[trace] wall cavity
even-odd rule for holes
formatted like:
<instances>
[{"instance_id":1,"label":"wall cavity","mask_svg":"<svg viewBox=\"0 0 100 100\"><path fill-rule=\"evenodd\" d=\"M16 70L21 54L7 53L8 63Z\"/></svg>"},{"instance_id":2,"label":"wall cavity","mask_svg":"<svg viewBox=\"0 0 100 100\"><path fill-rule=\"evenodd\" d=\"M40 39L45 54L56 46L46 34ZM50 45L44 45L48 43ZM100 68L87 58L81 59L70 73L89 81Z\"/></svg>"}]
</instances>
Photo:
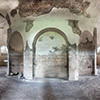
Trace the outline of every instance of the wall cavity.
<instances>
[{"instance_id":1,"label":"wall cavity","mask_svg":"<svg viewBox=\"0 0 100 100\"><path fill-rule=\"evenodd\" d=\"M10 67L10 73L23 73L23 41L21 36L19 32L15 32L10 36L8 44L9 50L9 62L10 64L9 63Z\"/></svg>"},{"instance_id":2,"label":"wall cavity","mask_svg":"<svg viewBox=\"0 0 100 100\"><path fill-rule=\"evenodd\" d=\"M28 32L30 31L33 26L33 24L34 20L27 20L23 22L27 23L26 24L25 31Z\"/></svg>"}]
</instances>

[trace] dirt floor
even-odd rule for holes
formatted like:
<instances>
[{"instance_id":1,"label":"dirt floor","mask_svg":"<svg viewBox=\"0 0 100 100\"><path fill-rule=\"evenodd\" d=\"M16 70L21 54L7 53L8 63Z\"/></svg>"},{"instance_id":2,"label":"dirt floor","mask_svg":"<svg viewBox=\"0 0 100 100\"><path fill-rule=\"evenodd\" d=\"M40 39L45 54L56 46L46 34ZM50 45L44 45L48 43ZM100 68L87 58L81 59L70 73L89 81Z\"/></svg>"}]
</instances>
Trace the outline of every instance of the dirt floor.
<instances>
[{"instance_id":1,"label":"dirt floor","mask_svg":"<svg viewBox=\"0 0 100 100\"><path fill-rule=\"evenodd\" d=\"M25 81L17 79L15 78L17 77L7 77L6 74L6 67L0 67L0 100L100 100L100 76L89 76L81 77L79 81L69 81L58 79L35 79L32 81Z\"/></svg>"}]
</instances>

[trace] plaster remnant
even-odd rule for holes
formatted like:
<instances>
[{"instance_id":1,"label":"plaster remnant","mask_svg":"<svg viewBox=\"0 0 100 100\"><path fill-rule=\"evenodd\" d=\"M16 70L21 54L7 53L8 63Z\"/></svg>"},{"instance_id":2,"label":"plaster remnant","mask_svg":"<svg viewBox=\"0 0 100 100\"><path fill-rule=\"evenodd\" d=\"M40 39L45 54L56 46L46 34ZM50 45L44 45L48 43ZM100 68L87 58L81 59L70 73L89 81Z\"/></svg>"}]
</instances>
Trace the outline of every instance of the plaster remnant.
<instances>
[{"instance_id":1,"label":"plaster remnant","mask_svg":"<svg viewBox=\"0 0 100 100\"><path fill-rule=\"evenodd\" d=\"M28 41L26 41L26 45L25 50L27 50L25 51L30 50L28 43Z\"/></svg>"},{"instance_id":2,"label":"plaster remnant","mask_svg":"<svg viewBox=\"0 0 100 100\"><path fill-rule=\"evenodd\" d=\"M67 50L67 46L63 44L61 48L62 50L62 54L66 54Z\"/></svg>"},{"instance_id":3,"label":"plaster remnant","mask_svg":"<svg viewBox=\"0 0 100 100\"><path fill-rule=\"evenodd\" d=\"M81 31L78 25L78 22L80 21L76 20L68 20L68 24L71 26L74 33L79 35L80 36L82 32Z\"/></svg>"},{"instance_id":4,"label":"plaster remnant","mask_svg":"<svg viewBox=\"0 0 100 100\"><path fill-rule=\"evenodd\" d=\"M54 36L49 36L49 37L52 41L54 38Z\"/></svg>"},{"instance_id":5,"label":"plaster remnant","mask_svg":"<svg viewBox=\"0 0 100 100\"><path fill-rule=\"evenodd\" d=\"M68 52L71 52L69 51L74 50L75 51L77 47L76 43L72 44L69 44L68 47Z\"/></svg>"},{"instance_id":6,"label":"plaster remnant","mask_svg":"<svg viewBox=\"0 0 100 100\"><path fill-rule=\"evenodd\" d=\"M67 46L63 44L61 48L55 47L51 47L54 49L54 53L60 51L62 55L63 54L66 54L67 50Z\"/></svg>"},{"instance_id":7,"label":"plaster remnant","mask_svg":"<svg viewBox=\"0 0 100 100\"><path fill-rule=\"evenodd\" d=\"M50 53L54 53L50 50L49 51Z\"/></svg>"},{"instance_id":8,"label":"plaster remnant","mask_svg":"<svg viewBox=\"0 0 100 100\"><path fill-rule=\"evenodd\" d=\"M88 52L94 51L95 47L94 40L92 34L87 30L86 30L81 34L79 42L79 50L81 51L85 51L83 52L87 51L85 52L89 51Z\"/></svg>"},{"instance_id":9,"label":"plaster remnant","mask_svg":"<svg viewBox=\"0 0 100 100\"><path fill-rule=\"evenodd\" d=\"M38 15L36 16L48 13L55 7L56 8L67 8L71 11L70 12L77 14L81 14L86 16L87 17L88 17L88 13L87 15L86 11L90 4L91 3L86 1L84 2L83 0L79 1L81 0L40 0L37 2L32 1L34 0L19 0L19 4L18 8L19 10L19 14L21 17L25 17L33 15Z\"/></svg>"},{"instance_id":10,"label":"plaster remnant","mask_svg":"<svg viewBox=\"0 0 100 100\"><path fill-rule=\"evenodd\" d=\"M42 41L43 37L41 37L40 36L39 41Z\"/></svg>"},{"instance_id":11,"label":"plaster remnant","mask_svg":"<svg viewBox=\"0 0 100 100\"><path fill-rule=\"evenodd\" d=\"M34 20L27 20L23 22L27 23L26 24L25 31L28 32L30 31L33 26L33 24Z\"/></svg>"},{"instance_id":12,"label":"plaster remnant","mask_svg":"<svg viewBox=\"0 0 100 100\"><path fill-rule=\"evenodd\" d=\"M61 50L57 47L52 47L54 50L54 52L60 51Z\"/></svg>"},{"instance_id":13,"label":"plaster remnant","mask_svg":"<svg viewBox=\"0 0 100 100\"><path fill-rule=\"evenodd\" d=\"M83 32L80 39L80 44L85 45L94 43L93 42L93 38L90 32L86 30L86 31Z\"/></svg>"}]
</instances>

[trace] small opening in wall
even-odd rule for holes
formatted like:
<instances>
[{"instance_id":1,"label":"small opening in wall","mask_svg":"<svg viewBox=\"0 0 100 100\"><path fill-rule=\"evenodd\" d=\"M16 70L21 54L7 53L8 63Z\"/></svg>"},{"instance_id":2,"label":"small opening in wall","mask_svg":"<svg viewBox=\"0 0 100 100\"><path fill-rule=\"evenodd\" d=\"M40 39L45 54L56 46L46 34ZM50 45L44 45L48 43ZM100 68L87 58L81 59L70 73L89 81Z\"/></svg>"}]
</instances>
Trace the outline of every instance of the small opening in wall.
<instances>
[{"instance_id":1,"label":"small opening in wall","mask_svg":"<svg viewBox=\"0 0 100 100\"><path fill-rule=\"evenodd\" d=\"M7 55L8 53L7 45L6 47L5 45L0 47L0 51L1 55Z\"/></svg>"},{"instance_id":2,"label":"small opening in wall","mask_svg":"<svg viewBox=\"0 0 100 100\"><path fill-rule=\"evenodd\" d=\"M7 66L7 63L8 59L7 61L8 50L6 45L2 45L4 46L0 46L0 66Z\"/></svg>"},{"instance_id":3,"label":"small opening in wall","mask_svg":"<svg viewBox=\"0 0 100 100\"><path fill-rule=\"evenodd\" d=\"M97 48L97 53L100 53L100 47Z\"/></svg>"},{"instance_id":4,"label":"small opening in wall","mask_svg":"<svg viewBox=\"0 0 100 100\"><path fill-rule=\"evenodd\" d=\"M97 49L97 68L100 68L100 45Z\"/></svg>"}]
</instances>

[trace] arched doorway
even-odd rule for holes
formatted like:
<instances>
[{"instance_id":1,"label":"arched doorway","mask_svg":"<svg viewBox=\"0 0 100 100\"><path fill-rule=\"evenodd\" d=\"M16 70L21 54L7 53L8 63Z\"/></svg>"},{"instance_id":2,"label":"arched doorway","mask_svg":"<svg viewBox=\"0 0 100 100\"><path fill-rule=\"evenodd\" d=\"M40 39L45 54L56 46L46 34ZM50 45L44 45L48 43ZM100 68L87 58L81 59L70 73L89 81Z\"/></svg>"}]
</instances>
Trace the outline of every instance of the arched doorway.
<instances>
[{"instance_id":1,"label":"arched doorway","mask_svg":"<svg viewBox=\"0 0 100 100\"><path fill-rule=\"evenodd\" d=\"M68 78L68 49L67 51L68 47L68 43L66 35L61 31L59 29L53 28L48 28L46 29L45 29L39 32L36 36L33 43L33 59L34 69L33 67L34 73L34 77L41 77L46 78L44 77L48 78L52 77L53 78Z\"/></svg>"},{"instance_id":2,"label":"arched doorway","mask_svg":"<svg viewBox=\"0 0 100 100\"><path fill-rule=\"evenodd\" d=\"M10 73L17 73L15 74L19 73L23 73L23 41L22 37L20 33L16 31L17 32L15 32L10 36L8 45L9 51L8 49L9 53L9 59Z\"/></svg>"}]
</instances>

